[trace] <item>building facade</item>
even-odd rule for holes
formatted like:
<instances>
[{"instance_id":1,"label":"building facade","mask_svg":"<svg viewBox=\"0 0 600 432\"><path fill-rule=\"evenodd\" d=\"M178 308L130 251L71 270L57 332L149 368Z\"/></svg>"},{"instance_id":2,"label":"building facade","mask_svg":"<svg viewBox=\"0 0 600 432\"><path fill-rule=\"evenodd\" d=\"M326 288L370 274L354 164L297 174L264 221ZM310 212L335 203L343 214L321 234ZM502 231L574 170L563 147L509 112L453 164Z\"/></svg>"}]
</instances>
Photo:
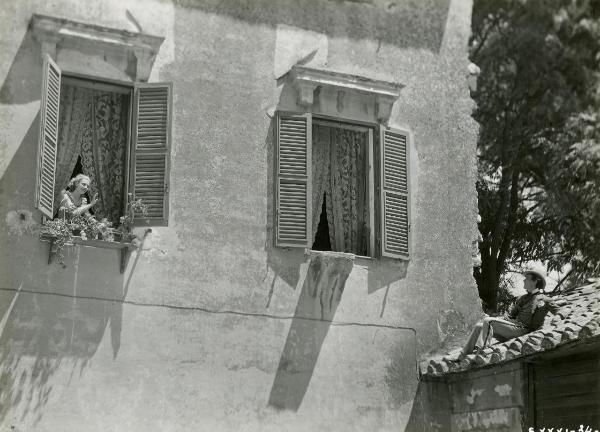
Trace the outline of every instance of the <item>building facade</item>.
<instances>
[{"instance_id":1,"label":"building facade","mask_svg":"<svg viewBox=\"0 0 600 432\"><path fill-rule=\"evenodd\" d=\"M185 430L262 431L412 430L430 421L420 411L418 359L473 323L479 304L472 276L471 245L476 236L476 125L471 118L467 51L471 2L458 0L412 2L364 1L144 1L27 1L6 1L0 13L0 152L0 243L0 428L27 431ZM64 248L64 267L49 242L39 239L41 222L56 217L62 190L75 173L87 174L100 198L95 211L117 225L130 192L150 206L147 218L139 219L133 244L78 238Z\"/></svg>"}]
</instances>

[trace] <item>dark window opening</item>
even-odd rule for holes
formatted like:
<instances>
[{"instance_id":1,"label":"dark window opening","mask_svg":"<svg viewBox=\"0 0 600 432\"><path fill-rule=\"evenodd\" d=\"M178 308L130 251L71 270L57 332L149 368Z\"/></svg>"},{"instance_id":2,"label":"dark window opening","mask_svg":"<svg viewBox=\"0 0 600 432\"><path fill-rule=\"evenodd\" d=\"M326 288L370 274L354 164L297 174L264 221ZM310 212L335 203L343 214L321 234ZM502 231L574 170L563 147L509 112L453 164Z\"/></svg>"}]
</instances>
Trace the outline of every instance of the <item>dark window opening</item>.
<instances>
[{"instance_id":1,"label":"dark window opening","mask_svg":"<svg viewBox=\"0 0 600 432\"><path fill-rule=\"evenodd\" d=\"M319 221L317 230L312 247L313 250L327 251L331 251L331 246L329 234L329 228L327 218L326 205L326 201L327 197L325 192L323 199Z\"/></svg>"}]
</instances>

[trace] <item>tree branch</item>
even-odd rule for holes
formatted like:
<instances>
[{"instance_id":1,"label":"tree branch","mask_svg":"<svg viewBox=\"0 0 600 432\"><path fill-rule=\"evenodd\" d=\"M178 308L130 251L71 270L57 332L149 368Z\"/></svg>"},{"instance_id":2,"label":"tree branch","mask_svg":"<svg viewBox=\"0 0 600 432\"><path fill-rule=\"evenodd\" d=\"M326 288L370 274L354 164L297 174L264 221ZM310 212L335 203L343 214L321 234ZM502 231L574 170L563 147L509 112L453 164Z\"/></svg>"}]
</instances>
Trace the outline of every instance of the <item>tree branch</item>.
<instances>
[{"instance_id":1,"label":"tree branch","mask_svg":"<svg viewBox=\"0 0 600 432\"><path fill-rule=\"evenodd\" d=\"M564 282L571 274L574 270L574 268L571 268L566 274L557 284L553 289L552 293L556 292L560 292L559 288Z\"/></svg>"}]
</instances>

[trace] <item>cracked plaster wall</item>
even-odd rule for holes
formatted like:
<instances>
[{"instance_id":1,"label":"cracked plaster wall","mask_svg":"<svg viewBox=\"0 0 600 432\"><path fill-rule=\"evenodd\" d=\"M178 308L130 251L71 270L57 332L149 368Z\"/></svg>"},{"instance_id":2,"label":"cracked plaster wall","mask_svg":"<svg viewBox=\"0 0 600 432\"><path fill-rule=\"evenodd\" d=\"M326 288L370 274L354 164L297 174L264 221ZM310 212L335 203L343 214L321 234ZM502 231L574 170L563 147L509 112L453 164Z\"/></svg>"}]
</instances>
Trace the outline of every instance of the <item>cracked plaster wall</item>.
<instances>
[{"instance_id":1,"label":"cracked plaster wall","mask_svg":"<svg viewBox=\"0 0 600 432\"><path fill-rule=\"evenodd\" d=\"M87 431L106 430L106 418L119 430L278 430L402 430L424 422L415 412L419 397L415 357L435 347L448 333L472 320L479 304L471 272L470 249L476 227L475 162L476 125L469 116L473 106L467 89L467 44L471 1L374 2L282 2L275 8L262 1L211 2L104 0L88 4L67 0L51 1L6 1L0 14L0 192L0 293L2 377L0 427L22 430L80 430L84 418ZM47 246L31 234L41 214L32 207L38 126L40 71L39 49L26 29L33 12L135 31L127 10L147 33L166 37L149 81L174 81L173 136L169 227L153 229L120 276L117 251L78 247L67 250L66 269L47 264ZM311 66L405 84L389 124L410 130L414 140L413 255L409 265L356 259L333 317L337 324L294 325L313 313L299 306L309 265L302 251L272 248L273 110L285 97L284 86L277 78L298 61ZM280 410L270 403L284 355L295 355L286 345L297 328L303 329L302 349L312 349L313 367L302 371L309 379L296 410ZM321 344L311 344L315 334L324 334Z\"/></svg>"}]
</instances>

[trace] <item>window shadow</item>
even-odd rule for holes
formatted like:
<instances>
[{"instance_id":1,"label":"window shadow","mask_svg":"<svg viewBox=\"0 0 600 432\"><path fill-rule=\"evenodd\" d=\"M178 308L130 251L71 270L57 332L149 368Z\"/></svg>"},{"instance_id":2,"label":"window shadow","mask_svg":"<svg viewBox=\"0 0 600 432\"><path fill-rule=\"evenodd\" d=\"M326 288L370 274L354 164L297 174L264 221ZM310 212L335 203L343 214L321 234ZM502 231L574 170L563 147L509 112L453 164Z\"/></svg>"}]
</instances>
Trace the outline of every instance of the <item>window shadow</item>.
<instances>
[{"instance_id":1,"label":"window shadow","mask_svg":"<svg viewBox=\"0 0 600 432\"><path fill-rule=\"evenodd\" d=\"M82 374L103 340L107 327L111 326L111 344L115 349L115 341L120 341L120 335L113 334L117 323L119 334L122 317L122 303L117 300L122 294L123 279L115 265L116 275L102 278L86 276L94 273L89 269L97 264L89 257L79 257L75 249L68 252L66 269L58 268L41 269L36 277L21 284L22 289L15 291L2 290L3 301L9 304L2 314L4 325L0 331L0 422L10 413L17 412L36 423L41 419L55 386L54 376L60 369L60 376L69 376L68 382L60 381L60 386L68 386L72 378ZM48 282L46 286L41 286L44 271L48 271ZM40 240L34 239L23 243L31 247ZM107 252L103 250L85 251L92 254ZM23 275L23 280L32 278ZM41 250L36 257L44 254ZM110 269L105 269L105 273L110 273ZM73 271L75 265L80 268Z\"/></svg>"},{"instance_id":2,"label":"window shadow","mask_svg":"<svg viewBox=\"0 0 600 432\"><path fill-rule=\"evenodd\" d=\"M309 385L323 343L328 332L341 299L346 281L352 269L352 260L345 257L339 257L317 254L311 254L310 263L286 341L269 397L269 405L277 408L298 411Z\"/></svg>"},{"instance_id":3,"label":"window shadow","mask_svg":"<svg viewBox=\"0 0 600 432\"><path fill-rule=\"evenodd\" d=\"M408 269L410 262L408 261L385 258L382 258L375 260L368 266L368 293L371 294L383 288L388 288L391 284L400 280L406 278Z\"/></svg>"},{"instance_id":4,"label":"window shadow","mask_svg":"<svg viewBox=\"0 0 600 432\"><path fill-rule=\"evenodd\" d=\"M5 104L26 104L40 99L40 88L34 83L41 83L42 71L42 61L40 44L34 40L31 30L28 30L25 34L9 69L6 77L0 89L0 103Z\"/></svg>"}]
</instances>

